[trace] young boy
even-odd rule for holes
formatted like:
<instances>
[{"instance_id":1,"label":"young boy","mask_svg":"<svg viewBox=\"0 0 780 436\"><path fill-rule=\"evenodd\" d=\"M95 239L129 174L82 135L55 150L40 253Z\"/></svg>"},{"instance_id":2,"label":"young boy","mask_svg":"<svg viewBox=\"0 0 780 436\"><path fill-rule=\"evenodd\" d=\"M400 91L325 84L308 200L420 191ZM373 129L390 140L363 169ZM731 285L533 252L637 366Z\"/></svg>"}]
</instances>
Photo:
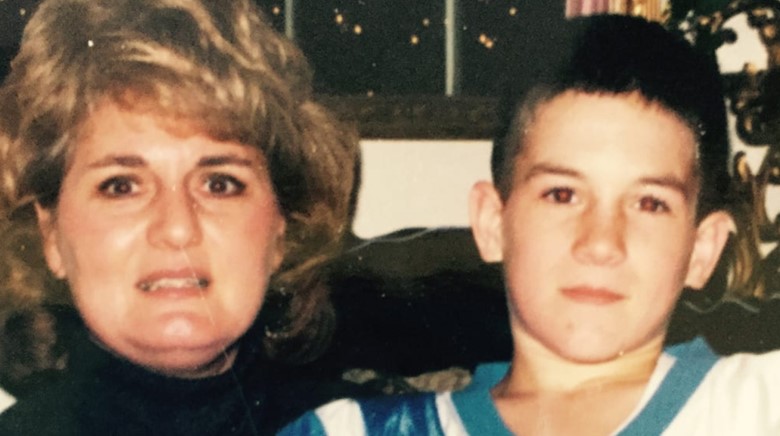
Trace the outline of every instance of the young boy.
<instances>
[{"instance_id":1,"label":"young boy","mask_svg":"<svg viewBox=\"0 0 780 436\"><path fill-rule=\"evenodd\" d=\"M343 400L320 408L288 428L290 434L321 433L333 434L562 435L655 434L684 435L780 434L780 353L716 357L701 339L664 349L664 340L671 313L684 287L700 289L707 284L733 226L725 201L729 152L720 77L714 62L656 25L632 17L606 16L574 20L537 39L515 46L516 54L508 59L510 84L505 92L500 131L495 140L492 161L494 183L478 182L470 196L472 229L482 256L488 262L503 262L515 355L510 363L481 366L466 391L364 401Z\"/></svg>"}]
</instances>

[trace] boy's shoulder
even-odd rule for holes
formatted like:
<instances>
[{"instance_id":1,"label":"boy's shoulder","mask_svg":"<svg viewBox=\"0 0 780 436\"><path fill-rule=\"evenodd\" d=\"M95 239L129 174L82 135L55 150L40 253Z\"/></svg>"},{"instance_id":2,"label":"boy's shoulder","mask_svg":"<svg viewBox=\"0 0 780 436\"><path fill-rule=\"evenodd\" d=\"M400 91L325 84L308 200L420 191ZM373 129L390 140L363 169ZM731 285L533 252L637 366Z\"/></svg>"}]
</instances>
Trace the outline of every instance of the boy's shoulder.
<instances>
[{"instance_id":1,"label":"boy's shoulder","mask_svg":"<svg viewBox=\"0 0 780 436\"><path fill-rule=\"evenodd\" d=\"M761 354L742 353L720 357L676 417L670 424L665 434L709 434L780 434L780 410L777 406L780 401L780 350Z\"/></svg>"},{"instance_id":2,"label":"boy's shoulder","mask_svg":"<svg viewBox=\"0 0 780 436\"><path fill-rule=\"evenodd\" d=\"M746 391L756 390L766 393L759 396L764 398L766 394L770 394L776 401L780 401L780 350L773 351L758 354L748 353L739 353L728 356L721 357L710 373L708 379L704 381L713 389L723 391L729 390L736 394L741 393L746 400L749 396ZM732 399L740 396L731 395Z\"/></svg>"},{"instance_id":3,"label":"boy's shoulder","mask_svg":"<svg viewBox=\"0 0 780 436\"><path fill-rule=\"evenodd\" d=\"M729 355L716 355L702 338L697 338L692 341L668 347L664 350L664 354L683 364L708 366L701 361L712 361L711 366L703 383L710 383L714 381L723 382L727 381L732 384L739 385L744 385L746 381L752 378L780 378L780 350L757 353L742 352ZM780 383L774 386L780 391Z\"/></svg>"},{"instance_id":4,"label":"boy's shoulder","mask_svg":"<svg viewBox=\"0 0 780 436\"><path fill-rule=\"evenodd\" d=\"M443 394L427 393L419 393L360 399L342 399L331 402L305 414L283 429L279 434L284 436L301 435L351 435L358 436L374 434L419 435L443 435L437 409L437 396Z\"/></svg>"},{"instance_id":5,"label":"boy's shoulder","mask_svg":"<svg viewBox=\"0 0 780 436\"><path fill-rule=\"evenodd\" d=\"M506 374L509 363L490 363L478 366L470 384L461 391L434 392L388 396L365 399L342 399L327 404L307 413L283 429L279 434L284 436L301 435L343 435L358 436L380 434L437 436L441 435L456 436L472 434L505 434L506 430L501 421L490 397L490 389Z\"/></svg>"},{"instance_id":6,"label":"boy's shoulder","mask_svg":"<svg viewBox=\"0 0 780 436\"><path fill-rule=\"evenodd\" d=\"M673 423L671 428L702 428L717 429L711 408L719 403L717 416L729 420L741 413L734 409L735 403L743 403L738 409L752 403L751 412L765 415L754 423L762 428L771 427L780 419L780 411L768 410L780 400L780 351L762 354L737 354L725 357L716 355L701 338L690 342L669 347L664 350L663 364L650 388L654 395L639 410L646 419L634 418L628 434L646 421ZM375 434L424 435L509 434L492 402L490 390L507 372L509 363L486 363L477 367L470 385L463 390L452 392L414 394L363 399L345 399L334 401L309 412L284 429L281 435L350 435L359 436ZM671 407L671 415L659 416L654 410L667 410L673 397L681 402ZM756 404L750 398L767 398L771 397L772 401ZM686 434L672 430L669 434Z\"/></svg>"}]
</instances>

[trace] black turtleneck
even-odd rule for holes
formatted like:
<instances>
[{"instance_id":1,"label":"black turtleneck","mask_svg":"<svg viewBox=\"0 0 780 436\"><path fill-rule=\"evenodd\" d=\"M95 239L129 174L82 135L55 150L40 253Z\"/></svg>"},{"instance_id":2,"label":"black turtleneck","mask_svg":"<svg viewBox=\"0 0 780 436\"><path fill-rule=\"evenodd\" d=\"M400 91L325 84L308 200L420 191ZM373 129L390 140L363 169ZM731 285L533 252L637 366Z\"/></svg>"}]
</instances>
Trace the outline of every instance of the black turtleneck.
<instances>
[{"instance_id":1,"label":"black turtleneck","mask_svg":"<svg viewBox=\"0 0 780 436\"><path fill-rule=\"evenodd\" d=\"M296 369L272 364L264 358L257 341L242 340L233 368L223 374L201 379L178 379L155 373L108 353L83 334L77 334L70 348L69 370L55 382L21 398L16 405L0 415L0 434L5 436L18 435L40 435L44 436L137 435L261 435L272 434L287 422L308 409L338 397L364 394L361 387L336 380L311 379ZM259 333L251 330L246 337L254 337Z\"/></svg>"}]
</instances>

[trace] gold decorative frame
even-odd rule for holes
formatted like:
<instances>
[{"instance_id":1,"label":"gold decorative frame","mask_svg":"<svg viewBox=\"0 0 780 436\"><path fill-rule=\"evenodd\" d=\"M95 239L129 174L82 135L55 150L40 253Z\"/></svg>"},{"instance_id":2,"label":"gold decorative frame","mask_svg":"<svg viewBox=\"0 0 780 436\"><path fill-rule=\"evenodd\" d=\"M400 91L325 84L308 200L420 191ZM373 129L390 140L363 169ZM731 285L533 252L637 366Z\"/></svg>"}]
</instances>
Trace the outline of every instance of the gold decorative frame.
<instances>
[{"instance_id":1,"label":"gold decorative frame","mask_svg":"<svg viewBox=\"0 0 780 436\"><path fill-rule=\"evenodd\" d=\"M780 244L763 257L753 248L763 243L777 243L780 239L780 215L771 220L766 209L768 185L780 185L780 0L733 0L720 10L707 15L690 14L678 22L667 21L669 27L683 31L695 45L713 54L721 45L732 43L737 39L736 33L725 25L728 20L740 14L745 14L750 27L756 30L767 51L767 68L760 71L755 65L748 63L740 73L725 75L726 93L730 103L730 109L736 117L736 131L743 143L752 147L766 147L766 153L756 172L751 169L743 152L737 153L734 158L735 194L737 205L736 218L742 222L748 242L739 247L740 255L752 259L747 264L755 267L736 272L738 282L742 282L741 295L759 297L780 296Z\"/></svg>"},{"instance_id":2,"label":"gold decorative frame","mask_svg":"<svg viewBox=\"0 0 780 436\"><path fill-rule=\"evenodd\" d=\"M604 13L623 14L627 15L640 16L652 21L665 21L668 16L670 5L669 0L566 0L566 16L573 16L583 14Z\"/></svg>"}]
</instances>

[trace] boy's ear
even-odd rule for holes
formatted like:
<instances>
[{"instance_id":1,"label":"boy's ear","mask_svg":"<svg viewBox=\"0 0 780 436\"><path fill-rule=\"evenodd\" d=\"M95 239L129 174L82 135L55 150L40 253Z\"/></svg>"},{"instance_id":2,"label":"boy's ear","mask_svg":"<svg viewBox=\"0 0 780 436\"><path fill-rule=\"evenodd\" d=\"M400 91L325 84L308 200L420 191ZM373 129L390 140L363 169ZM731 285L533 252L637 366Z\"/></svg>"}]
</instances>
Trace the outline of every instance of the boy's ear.
<instances>
[{"instance_id":1,"label":"boy's ear","mask_svg":"<svg viewBox=\"0 0 780 436\"><path fill-rule=\"evenodd\" d=\"M500 262L503 257L503 243L502 220L503 203L493 184L485 181L481 181L475 184L471 190L469 198L469 213L472 232L481 256L485 262Z\"/></svg>"},{"instance_id":2,"label":"boy's ear","mask_svg":"<svg viewBox=\"0 0 780 436\"><path fill-rule=\"evenodd\" d=\"M701 289L707 283L717 264L730 233L735 227L732 217L724 211L716 211L704 218L697 227L696 236L688 268L685 285L693 289Z\"/></svg>"},{"instance_id":3,"label":"boy's ear","mask_svg":"<svg viewBox=\"0 0 780 436\"><path fill-rule=\"evenodd\" d=\"M66 277L65 269L62 261L62 257L57 242L57 232L55 222L56 219L52 210L44 208L36 203L35 208L39 229L42 240L42 246L45 258L49 268L56 277L62 279Z\"/></svg>"}]
</instances>

